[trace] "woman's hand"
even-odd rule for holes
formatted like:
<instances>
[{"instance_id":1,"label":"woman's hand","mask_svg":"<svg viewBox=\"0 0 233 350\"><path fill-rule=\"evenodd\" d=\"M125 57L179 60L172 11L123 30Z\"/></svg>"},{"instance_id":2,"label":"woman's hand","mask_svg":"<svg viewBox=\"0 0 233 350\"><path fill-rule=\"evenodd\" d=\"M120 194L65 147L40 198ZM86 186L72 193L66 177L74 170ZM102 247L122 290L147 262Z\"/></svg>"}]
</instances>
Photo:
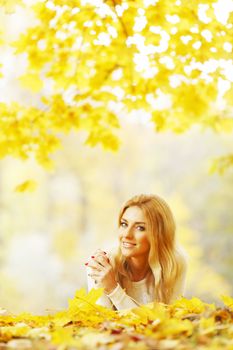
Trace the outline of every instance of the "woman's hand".
<instances>
[{"instance_id":1,"label":"woman's hand","mask_svg":"<svg viewBox=\"0 0 233 350\"><path fill-rule=\"evenodd\" d=\"M100 284L100 286L104 288L104 292L108 294L110 293L116 288L117 284L112 266L108 257L107 257L105 252L99 249L98 249L87 263L87 266L91 268L93 270L88 275L96 281L96 283Z\"/></svg>"}]
</instances>

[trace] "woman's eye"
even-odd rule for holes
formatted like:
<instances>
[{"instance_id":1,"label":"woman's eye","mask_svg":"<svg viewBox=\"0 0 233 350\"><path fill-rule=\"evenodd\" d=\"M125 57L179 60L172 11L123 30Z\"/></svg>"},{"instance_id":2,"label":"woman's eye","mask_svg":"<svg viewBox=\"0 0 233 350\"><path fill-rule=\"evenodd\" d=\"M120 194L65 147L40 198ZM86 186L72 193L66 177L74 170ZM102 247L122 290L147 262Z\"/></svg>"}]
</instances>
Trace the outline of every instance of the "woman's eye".
<instances>
[{"instance_id":1,"label":"woman's eye","mask_svg":"<svg viewBox=\"0 0 233 350\"><path fill-rule=\"evenodd\" d=\"M121 221L120 226L125 227L128 225L124 222L122 222Z\"/></svg>"},{"instance_id":2,"label":"woman's eye","mask_svg":"<svg viewBox=\"0 0 233 350\"><path fill-rule=\"evenodd\" d=\"M143 226L136 226L139 231L145 231L145 227ZM125 222L121 222L120 226L121 225L123 227L127 227L127 223Z\"/></svg>"}]
</instances>

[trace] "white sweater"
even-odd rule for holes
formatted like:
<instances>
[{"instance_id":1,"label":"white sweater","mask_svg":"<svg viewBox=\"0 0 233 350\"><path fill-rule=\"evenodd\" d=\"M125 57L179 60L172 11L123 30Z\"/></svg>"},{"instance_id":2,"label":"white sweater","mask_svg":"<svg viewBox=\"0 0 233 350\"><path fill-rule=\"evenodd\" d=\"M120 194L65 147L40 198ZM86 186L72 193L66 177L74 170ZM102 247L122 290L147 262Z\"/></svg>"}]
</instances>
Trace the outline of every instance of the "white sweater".
<instances>
[{"instance_id":1,"label":"white sweater","mask_svg":"<svg viewBox=\"0 0 233 350\"><path fill-rule=\"evenodd\" d=\"M130 308L134 308L142 304L146 304L154 301L153 294L154 296L154 285L149 285L149 293L147 290L146 282L148 275L143 279L136 282L131 282L130 285L126 285L124 289L118 284L116 288L109 294L104 293L98 300L96 304L111 308L116 308L117 310L121 310ZM187 266L185 264L183 273L180 277L176 282L171 300L175 300L181 296L184 296L185 285ZM87 273L87 286L89 292L92 288L96 289L102 286L98 284L95 284L94 280L90 277L88 275L93 270L89 267L86 268Z\"/></svg>"}]
</instances>

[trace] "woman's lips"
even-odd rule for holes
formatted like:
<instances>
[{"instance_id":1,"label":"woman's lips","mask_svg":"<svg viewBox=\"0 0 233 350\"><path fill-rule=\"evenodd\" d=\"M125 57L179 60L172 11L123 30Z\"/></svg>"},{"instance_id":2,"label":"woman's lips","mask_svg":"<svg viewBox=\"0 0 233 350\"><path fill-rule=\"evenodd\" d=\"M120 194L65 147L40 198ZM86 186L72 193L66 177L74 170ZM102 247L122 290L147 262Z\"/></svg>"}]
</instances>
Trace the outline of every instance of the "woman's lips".
<instances>
[{"instance_id":1,"label":"woman's lips","mask_svg":"<svg viewBox=\"0 0 233 350\"><path fill-rule=\"evenodd\" d=\"M137 244L126 242L122 242L122 246L126 248L132 248Z\"/></svg>"}]
</instances>

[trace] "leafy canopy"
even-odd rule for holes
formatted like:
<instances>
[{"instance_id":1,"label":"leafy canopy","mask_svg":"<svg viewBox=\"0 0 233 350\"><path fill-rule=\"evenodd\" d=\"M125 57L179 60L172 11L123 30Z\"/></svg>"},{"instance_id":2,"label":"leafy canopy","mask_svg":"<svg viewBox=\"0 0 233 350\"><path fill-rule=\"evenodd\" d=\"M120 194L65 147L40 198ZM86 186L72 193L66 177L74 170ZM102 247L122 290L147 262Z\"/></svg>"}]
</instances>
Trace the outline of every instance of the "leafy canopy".
<instances>
[{"instance_id":1,"label":"leafy canopy","mask_svg":"<svg viewBox=\"0 0 233 350\"><path fill-rule=\"evenodd\" d=\"M48 155L60 146L59 132L68 132L72 129L87 131L86 144L93 146L100 144L107 149L117 150L119 146L117 130L120 126L119 116L139 109L145 113L149 113L157 131L171 130L178 133L183 132L195 125L216 130L217 132L232 131L233 121L231 113L233 100L232 85L227 73L232 65L232 12L224 23L217 17L218 11L217 2L213 0L200 1L142 0L70 0L43 0L36 3L32 8L36 18L35 25L21 34L16 42L10 43L14 48L14 55L27 54L27 69L25 74L19 78L22 87L28 89L40 97L40 102L32 106L14 103L10 104L0 103L0 128L1 132L0 157L10 154L16 157L26 158L31 154L35 155L37 161L47 167L52 166ZM10 1L10 7L15 9L22 1ZM223 102L224 108L218 108L219 98ZM224 84L225 90L219 91L219 83Z\"/></svg>"}]
</instances>

